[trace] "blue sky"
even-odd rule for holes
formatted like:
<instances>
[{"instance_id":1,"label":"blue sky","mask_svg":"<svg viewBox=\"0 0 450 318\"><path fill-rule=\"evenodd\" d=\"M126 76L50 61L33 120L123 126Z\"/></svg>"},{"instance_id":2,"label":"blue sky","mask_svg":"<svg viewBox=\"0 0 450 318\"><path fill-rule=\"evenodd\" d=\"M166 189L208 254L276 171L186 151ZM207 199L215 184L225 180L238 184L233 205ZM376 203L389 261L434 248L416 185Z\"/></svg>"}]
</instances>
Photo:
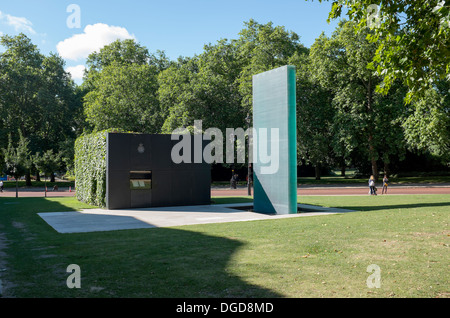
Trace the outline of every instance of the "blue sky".
<instances>
[{"instance_id":1,"label":"blue sky","mask_svg":"<svg viewBox=\"0 0 450 318\"><path fill-rule=\"evenodd\" d=\"M92 0L88 1L80 0L63 1L59 0L16 0L0 3L0 34L15 35L22 32L29 36L44 55L50 52L59 53L66 61L66 65L76 80L76 72L82 70L87 54L116 39L133 38L152 52L163 49L169 58L174 59L180 56L191 56L202 53L204 44L213 43L223 38L231 39L237 38L239 32L244 26L244 22L252 18L262 24L271 21L275 25L283 25L287 30L296 32L305 46L310 47L323 30L329 36L337 26L337 21L328 24L326 20L331 7L331 2L325 2L298 0L239 0L218 1L212 0L167 0L163 1L113 0ZM68 18L73 17L74 11L66 12L71 3L79 7L80 27L70 28L67 23Z\"/></svg>"}]
</instances>

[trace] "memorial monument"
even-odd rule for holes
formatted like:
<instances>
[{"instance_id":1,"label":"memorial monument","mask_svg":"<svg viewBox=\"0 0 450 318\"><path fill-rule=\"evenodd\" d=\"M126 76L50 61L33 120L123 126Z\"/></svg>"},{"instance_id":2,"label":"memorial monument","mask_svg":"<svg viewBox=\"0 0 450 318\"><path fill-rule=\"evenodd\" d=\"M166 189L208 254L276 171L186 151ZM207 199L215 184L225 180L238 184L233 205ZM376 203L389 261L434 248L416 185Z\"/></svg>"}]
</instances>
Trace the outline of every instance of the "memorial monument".
<instances>
[{"instance_id":1,"label":"memorial monument","mask_svg":"<svg viewBox=\"0 0 450 318\"><path fill-rule=\"evenodd\" d=\"M253 144L258 143L253 152L254 190L254 211L271 214L286 214L297 213L297 154L296 119L296 75L294 66L285 66L253 76ZM269 166L267 160L269 152L271 160L278 160L277 164L271 161Z\"/></svg>"},{"instance_id":2,"label":"memorial monument","mask_svg":"<svg viewBox=\"0 0 450 318\"><path fill-rule=\"evenodd\" d=\"M211 170L211 166L203 160L194 163L193 150L191 153L192 159L188 162L174 163L171 157L172 148L177 142L171 139L172 135L152 134L108 133L106 143L106 205L108 209L140 208L151 207L210 204ZM187 134L184 138L194 138L194 136Z\"/></svg>"}]
</instances>

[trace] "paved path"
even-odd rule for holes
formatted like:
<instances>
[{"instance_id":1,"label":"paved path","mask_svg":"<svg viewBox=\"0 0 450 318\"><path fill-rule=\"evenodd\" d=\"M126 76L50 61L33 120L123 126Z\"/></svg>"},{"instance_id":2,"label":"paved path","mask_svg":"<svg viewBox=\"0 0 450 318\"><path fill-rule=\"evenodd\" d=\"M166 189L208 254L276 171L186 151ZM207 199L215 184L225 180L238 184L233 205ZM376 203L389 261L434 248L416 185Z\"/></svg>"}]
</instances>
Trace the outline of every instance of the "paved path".
<instances>
[{"instance_id":1,"label":"paved path","mask_svg":"<svg viewBox=\"0 0 450 318\"><path fill-rule=\"evenodd\" d=\"M359 185L344 185L340 186L332 185L322 185L320 186L300 186L298 189L298 195L368 195L370 188ZM450 184L436 184L432 185L428 184L412 184L410 185L392 185L388 187L388 194L394 195L403 194L450 194ZM228 188L212 188L212 196L247 196L248 191L247 188L230 189ZM381 195L381 186L378 189L378 194Z\"/></svg>"},{"instance_id":2,"label":"paved path","mask_svg":"<svg viewBox=\"0 0 450 318\"><path fill-rule=\"evenodd\" d=\"M340 186L334 185L322 185L318 186L302 185L298 187L298 195L368 195L368 188L360 185L344 185ZM411 194L450 194L450 184L420 184L398 185L393 184L388 187L388 195ZM211 191L211 196L247 196L247 187L240 187L236 189L231 189L224 187L213 187ZM44 189L36 188L31 188L29 189L19 189L19 197L44 197L45 195ZM48 191L46 195L48 197L74 196L76 192L62 187L59 191ZM8 188L2 193L0 193L0 197L15 197L15 189ZM381 187L378 187L378 194L381 195Z\"/></svg>"}]
</instances>

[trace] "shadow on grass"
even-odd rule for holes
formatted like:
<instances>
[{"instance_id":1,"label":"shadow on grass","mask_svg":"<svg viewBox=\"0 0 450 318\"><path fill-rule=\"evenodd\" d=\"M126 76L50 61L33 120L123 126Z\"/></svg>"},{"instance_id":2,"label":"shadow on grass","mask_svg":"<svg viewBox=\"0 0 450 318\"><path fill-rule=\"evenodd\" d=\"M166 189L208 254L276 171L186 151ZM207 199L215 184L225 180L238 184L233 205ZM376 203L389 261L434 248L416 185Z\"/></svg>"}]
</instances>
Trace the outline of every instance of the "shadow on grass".
<instances>
[{"instance_id":1,"label":"shadow on grass","mask_svg":"<svg viewBox=\"0 0 450 318\"><path fill-rule=\"evenodd\" d=\"M16 297L160 297L166 298L191 297L198 298L209 297L281 297L282 295L263 287L250 284L230 270L234 254L244 246L244 242L232 237L211 236L201 232L170 228L161 228L70 234L59 234L38 216L38 212L59 212L74 211L85 206L69 199L22 198L16 199L9 198L0 200L0 231L5 234L9 242L4 252L8 261L9 269L1 273L1 279L13 283L15 287L5 291L5 296ZM66 284L67 275L66 268L70 264L78 264L81 270L82 289L69 289ZM244 263L237 268L246 267Z\"/></svg>"},{"instance_id":2,"label":"shadow on grass","mask_svg":"<svg viewBox=\"0 0 450 318\"><path fill-rule=\"evenodd\" d=\"M436 203L424 203L402 204L385 205L365 206L344 206L340 208L355 210L360 211L375 211L379 210L400 209L418 208L437 207L446 207L446 206L450 207L450 202L438 202Z\"/></svg>"}]
</instances>

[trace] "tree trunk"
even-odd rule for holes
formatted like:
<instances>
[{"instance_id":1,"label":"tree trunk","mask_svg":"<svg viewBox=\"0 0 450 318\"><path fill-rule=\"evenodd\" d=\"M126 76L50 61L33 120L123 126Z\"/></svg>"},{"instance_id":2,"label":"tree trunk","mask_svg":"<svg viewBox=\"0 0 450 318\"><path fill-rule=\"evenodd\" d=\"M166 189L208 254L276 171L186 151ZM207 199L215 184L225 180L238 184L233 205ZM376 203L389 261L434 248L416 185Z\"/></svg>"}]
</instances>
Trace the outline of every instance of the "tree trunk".
<instances>
[{"instance_id":1,"label":"tree trunk","mask_svg":"<svg viewBox=\"0 0 450 318\"><path fill-rule=\"evenodd\" d=\"M18 178L16 178L16 198L18 198Z\"/></svg>"},{"instance_id":2,"label":"tree trunk","mask_svg":"<svg viewBox=\"0 0 450 318\"><path fill-rule=\"evenodd\" d=\"M54 183L55 181L55 174L52 172L50 175L50 182Z\"/></svg>"},{"instance_id":3,"label":"tree trunk","mask_svg":"<svg viewBox=\"0 0 450 318\"><path fill-rule=\"evenodd\" d=\"M372 142L372 136L369 132L369 152L372 169L372 174L374 177L375 181L378 181L378 171L377 162L375 158L374 149Z\"/></svg>"},{"instance_id":4,"label":"tree trunk","mask_svg":"<svg viewBox=\"0 0 450 318\"><path fill-rule=\"evenodd\" d=\"M390 173L389 164L388 162L384 162L384 174L389 177Z\"/></svg>"},{"instance_id":5,"label":"tree trunk","mask_svg":"<svg viewBox=\"0 0 450 318\"><path fill-rule=\"evenodd\" d=\"M371 157L372 173L374 177L375 181L378 181L378 170L377 163L373 156Z\"/></svg>"},{"instance_id":6,"label":"tree trunk","mask_svg":"<svg viewBox=\"0 0 450 318\"><path fill-rule=\"evenodd\" d=\"M31 175L30 170L27 170L26 174L25 175L26 186L30 187L31 185L32 187L31 179Z\"/></svg>"},{"instance_id":7,"label":"tree trunk","mask_svg":"<svg viewBox=\"0 0 450 318\"><path fill-rule=\"evenodd\" d=\"M372 174L374 177L375 181L379 180L378 179L378 170L377 163L375 157L375 150L373 144L373 137L371 132L369 129L368 135L369 151L369 155L371 163L372 169ZM367 107L369 116L372 112L372 103L373 99L371 78L369 77L367 89Z\"/></svg>"},{"instance_id":8,"label":"tree trunk","mask_svg":"<svg viewBox=\"0 0 450 318\"><path fill-rule=\"evenodd\" d=\"M346 176L346 166L347 165L343 164L341 166L341 176L344 177Z\"/></svg>"},{"instance_id":9,"label":"tree trunk","mask_svg":"<svg viewBox=\"0 0 450 318\"><path fill-rule=\"evenodd\" d=\"M321 172L320 165L319 163L315 165L315 180L320 180L321 178Z\"/></svg>"}]
</instances>

